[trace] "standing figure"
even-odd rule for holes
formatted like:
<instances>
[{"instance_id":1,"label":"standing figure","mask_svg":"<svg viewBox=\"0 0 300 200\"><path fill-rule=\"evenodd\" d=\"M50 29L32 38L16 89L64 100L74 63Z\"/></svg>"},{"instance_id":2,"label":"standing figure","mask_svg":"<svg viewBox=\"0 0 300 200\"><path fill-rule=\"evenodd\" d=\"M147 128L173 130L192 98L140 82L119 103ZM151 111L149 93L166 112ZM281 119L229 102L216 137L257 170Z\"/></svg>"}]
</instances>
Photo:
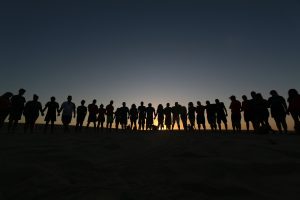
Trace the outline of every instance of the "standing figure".
<instances>
[{"instance_id":1,"label":"standing figure","mask_svg":"<svg viewBox=\"0 0 300 200\"><path fill-rule=\"evenodd\" d=\"M87 127L85 128L88 128L91 122L94 124L94 130L96 130L96 125L98 110L98 106L96 104L97 102L95 98L92 103L93 104L89 104L88 107L89 116L88 117Z\"/></svg>"},{"instance_id":2,"label":"standing figure","mask_svg":"<svg viewBox=\"0 0 300 200\"><path fill-rule=\"evenodd\" d=\"M227 116L228 116L226 108L223 102L221 102L217 99L216 98L215 102L217 117L217 122L219 130L220 132L221 130L221 122L223 122L225 126L225 127L226 132L228 128L227 127Z\"/></svg>"},{"instance_id":3,"label":"standing figure","mask_svg":"<svg viewBox=\"0 0 300 200\"><path fill-rule=\"evenodd\" d=\"M215 104L211 104L210 101L206 101L206 109L208 124L209 122L212 131L215 131L217 129L216 120L216 108Z\"/></svg>"},{"instance_id":4,"label":"standing figure","mask_svg":"<svg viewBox=\"0 0 300 200\"><path fill-rule=\"evenodd\" d=\"M259 116L259 112L257 108L257 93L254 91L252 91L251 94L252 99L250 100L249 101L250 120L252 124L254 130L256 131L259 127L259 119L257 119L261 116Z\"/></svg>"},{"instance_id":5,"label":"standing figure","mask_svg":"<svg viewBox=\"0 0 300 200\"><path fill-rule=\"evenodd\" d=\"M138 108L139 119L138 120L139 128L137 129L141 130L144 130L145 126L146 114L146 107L144 106L144 102L141 102L139 107Z\"/></svg>"},{"instance_id":6,"label":"standing figure","mask_svg":"<svg viewBox=\"0 0 300 200\"><path fill-rule=\"evenodd\" d=\"M132 105L129 112L130 118L130 129L133 130L137 130L137 124L136 124L138 117L138 111L135 104L132 104Z\"/></svg>"},{"instance_id":7,"label":"standing figure","mask_svg":"<svg viewBox=\"0 0 300 200\"><path fill-rule=\"evenodd\" d=\"M271 110L271 114L272 118L274 118L277 127L280 133L282 133L282 127L284 131L286 134L287 132L287 125L286 121L287 105L285 99L281 96L278 95L277 91L273 90L271 90L270 93L271 97L268 100L269 106Z\"/></svg>"},{"instance_id":8,"label":"standing figure","mask_svg":"<svg viewBox=\"0 0 300 200\"><path fill-rule=\"evenodd\" d=\"M155 115L155 109L153 108L151 103L149 103L147 108L146 109L146 130L150 129L151 131L153 127L153 122Z\"/></svg>"},{"instance_id":9,"label":"standing figure","mask_svg":"<svg viewBox=\"0 0 300 200\"><path fill-rule=\"evenodd\" d=\"M231 96L230 98L231 102L230 107L231 111L231 115L232 127L234 132L239 131L241 131L241 102L237 100L235 96Z\"/></svg>"},{"instance_id":10,"label":"standing figure","mask_svg":"<svg viewBox=\"0 0 300 200\"><path fill-rule=\"evenodd\" d=\"M262 95L259 93L257 93L256 96L256 101L255 108L257 113L257 117L258 127L266 128L267 130L271 130L271 128L269 124L269 113L268 109L269 105L267 100L263 99Z\"/></svg>"},{"instance_id":11,"label":"standing figure","mask_svg":"<svg viewBox=\"0 0 300 200\"><path fill-rule=\"evenodd\" d=\"M249 123L252 118L253 114L251 113L252 111L250 107L250 103L249 100L248 100L246 95L243 95L242 98L243 99L242 104L241 111L243 112L244 120L246 124L247 133L248 131L249 133L249 129L250 123Z\"/></svg>"},{"instance_id":12,"label":"standing figure","mask_svg":"<svg viewBox=\"0 0 300 200\"><path fill-rule=\"evenodd\" d=\"M163 130L164 126L164 109L162 104L159 104L157 108L156 114L155 118L157 115L158 119L158 129Z\"/></svg>"},{"instance_id":13,"label":"standing figure","mask_svg":"<svg viewBox=\"0 0 300 200\"><path fill-rule=\"evenodd\" d=\"M124 103L123 101L122 106L120 109L120 118L121 116L120 120L122 121L120 121L122 130L126 130L127 125L128 121L129 108L127 107L125 101Z\"/></svg>"},{"instance_id":14,"label":"standing figure","mask_svg":"<svg viewBox=\"0 0 300 200\"><path fill-rule=\"evenodd\" d=\"M291 114L294 121L294 127L297 132L300 132L300 96L297 90L295 89L290 89L288 92L288 102L289 104L288 109L288 113L290 113Z\"/></svg>"},{"instance_id":15,"label":"standing figure","mask_svg":"<svg viewBox=\"0 0 300 200\"><path fill-rule=\"evenodd\" d=\"M97 122L98 120L97 128L98 132L100 127L102 132L103 131L105 119L106 109L105 109L103 104L102 103L99 107L98 111L98 115Z\"/></svg>"},{"instance_id":16,"label":"standing figure","mask_svg":"<svg viewBox=\"0 0 300 200\"><path fill-rule=\"evenodd\" d=\"M24 109L25 122L24 127L24 132L27 132L27 129L30 128L30 131L32 134L35 124L36 121L39 116L39 112L41 112L42 116L44 115L43 112L41 103L38 100L39 97L38 96L34 94L33 96L33 100L32 101L28 101L25 106Z\"/></svg>"},{"instance_id":17,"label":"standing figure","mask_svg":"<svg viewBox=\"0 0 300 200\"><path fill-rule=\"evenodd\" d=\"M72 113L75 119L76 115L76 107L74 103L72 101L72 96L68 96L67 99L67 101L62 104L60 109L59 111L59 115L62 110L62 121L64 128L64 132L69 132L69 124L71 123L72 117Z\"/></svg>"},{"instance_id":18,"label":"standing figure","mask_svg":"<svg viewBox=\"0 0 300 200\"><path fill-rule=\"evenodd\" d=\"M195 115L196 109L193 104L193 102L189 102L188 107L188 117L190 122L190 126L191 130L194 130L195 128Z\"/></svg>"},{"instance_id":19,"label":"standing figure","mask_svg":"<svg viewBox=\"0 0 300 200\"><path fill-rule=\"evenodd\" d=\"M187 127L187 115L188 115L186 106L180 106L181 110L180 108L180 115L182 122L184 130L187 131L188 130Z\"/></svg>"},{"instance_id":20,"label":"standing figure","mask_svg":"<svg viewBox=\"0 0 300 200\"><path fill-rule=\"evenodd\" d=\"M111 131L112 125L114 118L114 113L113 100L111 100L109 105L106 106L107 123L106 126L107 130L109 127L109 131Z\"/></svg>"},{"instance_id":21,"label":"standing figure","mask_svg":"<svg viewBox=\"0 0 300 200\"><path fill-rule=\"evenodd\" d=\"M3 127L5 119L6 119L10 112L11 108L11 102L10 100L13 95L11 92L7 92L5 93L1 96L0 97L0 130Z\"/></svg>"},{"instance_id":22,"label":"standing figure","mask_svg":"<svg viewBox=\"0 0 300 200\"><path fill-rule=\"evenodd\" d=\"M172 131L174 128L175 123L177 123L178 129L179 131L180 129L180 117L179 119L181 109L179 104L177 103L179 102L175 102L175 106L172 107L173 120L171 121L173 121L172 126Z\"/></svg>"},{"instance_id":23,"label":"standing figure","mask_svg":"<svg viewBox=\"0 0 300 200\"><path fill-rule=\"evenodd\" d=\"M81 103L81 105L77 107L77 118L76 122L75 131L80 130L78 131L82 131L83 123L85 119L87 112L87 107L83 104L85 104L85 100L82 100Z\"/></svg>"},{"instance_id":24,"label":"standing figure","mask_svg":"<svg viewBox=\"0 0 300 200\"><path fill-rule=\"evenodd\" d=\"M55 101L55 97L51 97L49 102L47 102L43 110L44 113L47 108L47 113L44 120L46 123L44 127L44 131L46 134L49 123L50 121L51 123L50 129L52 134L54 130L54 124L56 120L57 113L59 110L59 104Z\"/></svg>"},{"instance_id":25,"label":"standing figure","mask_svg":"<svg viewBox=\"0 0 300 200\"><path fill-rule=\"evenodd\" d=\"M114 115L115 120L116 132L118 132L120 121L121 123L121 108L117 108L115 112L115 117Z\"/></svg>"},{"instance_id":26,"label":"standing figure","mask_svg":"<svg viewBox=\"0 0 300 200\"><path fill-rule=\"evenodd\" d=\"M166 128L167 130L171 130L172 118L172 108L170 107L170 103L167 103L166 106L165 110L164 108L165 122Z\"/></svg>"},{"instance_id":27,"label":"standing figure","mask_svg":"<svg viewBox=\"0 0 300 200\"><path fill-rule=\"evenodd\" d=\"M205 118L205 111L206 107L200 104L202 103L199 101L197 101L196 114L197 112L197 121L198 129L200 132L201 126L202 124L202 126L205 132L206 129Z\"/></svg>"},{"instance_id":28,"label":"standing figure","mask_svg":"<svg viewBox=\"0 0 300 200\"><path fill-rule=\"evenodd\" d=\"M19 92L19 94L17 95L12 96L11 101L11 108L9 117L8 130L9 131L10 131L12 127L12 131L14 131L18 124L19 119L20 120L23 113L24 105L26 101L24 97L22 96L24 95L26 91L24 89L20 89Z\"/></svg>"}]
</instances>

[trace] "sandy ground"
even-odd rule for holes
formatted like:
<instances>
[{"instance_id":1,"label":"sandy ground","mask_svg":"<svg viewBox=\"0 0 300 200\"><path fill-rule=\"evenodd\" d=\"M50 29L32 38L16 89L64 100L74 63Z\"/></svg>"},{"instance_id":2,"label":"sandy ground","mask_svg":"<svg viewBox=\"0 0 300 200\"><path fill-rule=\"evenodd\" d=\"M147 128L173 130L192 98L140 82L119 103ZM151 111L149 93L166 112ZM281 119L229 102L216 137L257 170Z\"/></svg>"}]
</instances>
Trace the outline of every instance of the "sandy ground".
<instances>
[{"instance_id":1,"label":"sandy ground","mask_svg":"<svg viewBox=\"0 0 300 200\"><path fill-rule=\"evenodd\" d=\"M54 134L38 132L31 134L25 134L20 131L13 134L0 131L0 199L15 200L31 199L36 200L53 199L57 200L82 199L86 200L113 199L119 200L178 199L231 199L300 199L300 136L292 134L288 135L270 135L236 134L228 133L224 134L214 133L155 132L131 133L94 133L90 131L65 134L59 128Z\"/></svg>"}]
</instances>

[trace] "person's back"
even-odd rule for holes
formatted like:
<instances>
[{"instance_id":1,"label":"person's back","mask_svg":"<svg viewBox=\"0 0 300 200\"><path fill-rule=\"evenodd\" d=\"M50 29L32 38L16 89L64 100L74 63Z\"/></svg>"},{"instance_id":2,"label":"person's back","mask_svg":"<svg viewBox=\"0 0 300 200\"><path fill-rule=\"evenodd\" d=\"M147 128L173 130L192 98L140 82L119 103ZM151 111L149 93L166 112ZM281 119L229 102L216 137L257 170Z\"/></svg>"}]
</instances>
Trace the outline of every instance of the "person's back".
<instances>
[{"instance_id":1,"label":"person's back","mask_svg":"<svg viewBox=\"0 0 300 200\"><path fill-rule=\"evenodd\" d=\"M98 110L98 119L100 122L104 122L105 120L106 109L104 108L102 104L101 104Z\"/></svg>"},{"instance_id":2,"label":"person's back","mask_svg":"<svg viewBox=\"0 0 300 200\"><path fill-rule=\"evenodd\" d=\"M85 118L87 113L87 107L83 105L81 105L77 107L77 117L79 120L80 121L84 121Z\"/></svg>"},{"instance_id":3,"label":"person's back","mask_svg":"<svg viewBox=\"0 0 300 200\"><path fill-rule=\"evenodd\" d=\"M139 106L138 108L139 118L146 118L146 107L144 106Z\"/></svg>"},{"instance_id":4,"label":"person's back","mask_svg":"<svg viewBox=\"0 0 300 200\"><path fill-rule=\"evenodd\" d=\"M55 116L57 115L57 111L59 108L59 104L56 102L55 102L50 101L46 103L45 107L48 108L47 112L46 117L49 116Z\"/></svg>"},{"instance_id":5,"label":"person's back","mask_svg":"<svg viewBox=\"0 0 300 200\"><path fill-rule=\"evenodd\" d=\"M196 119L197 123L199 132L201 128L201 124L202 125L204 130L206 130L205 119L205 111L206 107L200 104L202 103L199 101L197 101L197 106L195 110L197 114L197 121Z\"/></svg>"},{"instance_id":6,"label":"person's back","mask_svg":"<svg viewBox=\"0 0 300 200\"><path fill-rule=\"evenodd\" d=\"M147 108L146 109L146 130L148 129L152 130L153 122L154 115L155 113L155 109L153 108L151 103L149 103Z\"/></svg>"},{"instance_id":7,"label":"person's back","mask_svg":"<svg viewBox=\"0 0 300 200\"><path fill-rule=\"evenodd\" d=\"M286 111L286 106L287 108L285 100L282 96L276 95L278 96L273 96L268 99L268 102L270 106L272 116L285 115Z\"/></svg>"},{"instance_id":8,"label":"person's back","mask_svg":"<svg viewBox=\"0 0 300 200\"><path fill-rule=\"evenodd\" d=\"M144 130L146 117L146 107L144 106L144 102L141 102L140 106L138 108L138 123L139 125L138 129L140 130Z\"/></svg>"},{"instance_id":9,"label":"person's back","mask_svg":"<svg viewBox=\"0 0 300 200\"><path fill-rule=\"evenodd\" d=\"M130 118L132 121L136 121L138 117L138 111L136 107L131 107L130 111L129 112Z\"/></svg>"},{"instance_id":10,"label":"person's back","mask_svg":"<svg viewBox=\"0 0 300 200\"><path fill-rule=\"evenodd\" d=\"M40 102L36 101L32 100L34 101L28 101L25 106L24 109L24 115L30 119L35 119L36 121L37 117L38 119L39 113L42 109L42 106Z\"/></svg>"},{"instance_id":11,"label":"person's back","mask_svg":"<svg viewBox=\"0 0 300 200\"><path fill-rule=\"evenodd\" d=\"M171 108L169 103L166 104L168 105L164 108L165 122L166 127L169 131L171 129L172 119L172 108Z\"/></svg>"},{"instance_id":12,"label":"person's back","mask_svg":"<svg viewBox=\"0 0 300 200\"><path fill-rule=\"evenodd\" d=\"M185 106L181 106L180 111L180 115L184 129L185 130L187 130L187 113L188 115L187 108Z\"/></svg>"},{"instance_id":13,"label":"person's back","mask_svg":"<svg viewBox=\"0 0 300 200\"><path fill-rule=\"evenodd\" d=\"M94 104L89 104L88 106L88 110L90 115L97 115L98 111L98 106Z\"/></svg>"}]
</instances>

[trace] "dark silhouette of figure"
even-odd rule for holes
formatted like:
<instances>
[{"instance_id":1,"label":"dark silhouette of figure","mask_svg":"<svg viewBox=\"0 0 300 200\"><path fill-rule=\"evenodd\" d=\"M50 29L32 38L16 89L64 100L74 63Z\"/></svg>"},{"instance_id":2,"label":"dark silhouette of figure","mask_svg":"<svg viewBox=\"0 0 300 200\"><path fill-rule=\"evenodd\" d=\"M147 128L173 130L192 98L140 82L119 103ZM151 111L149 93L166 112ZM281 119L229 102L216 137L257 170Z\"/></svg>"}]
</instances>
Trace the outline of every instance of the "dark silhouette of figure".
<instances>
[{"instance_id":1,"label":"dark silhouette of figure","mask_svg":"<svg viewBox=\"0 0 300 200\"><path fill-rule=\"evenodd\" d=\"M230 107L231 111L231 115L232 127L234 132L239 131L241 131L241 102L237 100L235 96L231 96L230 98L231 102Z\"/></svg>"},{"instance_id":2,"label":"dark silhouette of figure","mask_svg":"<svg viewBox=\"0 0 300 200\"><path fill-rule=\"evenodd\" d=\"M205 119L205 111L206 107L200 104L202 103L199 101L197 101L197 106L195 112L196 110L197 116L197 121L198 129L200 132L201 126L201 124L205 132L206 128Z\"/></svg>"},{"instance_id":3,"label":"dark silhouette of figure","mask_svg":"<svg viewBox=\"0 0 300 200\"><path fill-rule=\"evenodd\" d=\"M165 122L166 128L167 130L171 130L172 118L172 108L170 107L170 103L167 103L166 106L166 108L164 108Z\"/></svg>"},{"instance_id":4,"label":"dark silhouette of figure","mask_svg":"<svg viewBox=\"0 0 300 200\"><path fill-rule=\"evenodd\" d=\"M107 130L109 127L110 132L111 131L113 120L114 122L114 112L113 101L111 100L109 105L106 106L107 123L106 126Z\"/></svg>"},{"instance_id":5,"label":"dark silhouette of figure","mask_svg":"<svg viewBox=\"0 0 300 200\"><path fill-rule=\"evenodd\" d=\"M156 114L155 118L157 115L158 119L158 129L163 130L164 126L164 109L162 104L159 104L157 108Z\"/></svg>"},{"instance_id":6,"label":"dark silhouette of figure","mask_svg":"<svg viewBox=\"0 0 300 200\"><path fill-rule=\"evenodd\" d=\"M180 118L179 118L180 116L181 108L179 104L177 103L179 102L175 102L175 106L172 107L173 120L172 127L172 131L174 128L175 123L177 123L178 130L180 130Z\"/></svg>"},{"instance_id":7,"label":"dark silhouette of figure","mask_svg":"<svg viewBox=\"0 0 300 200\"><path fill-rule=\"evenodd\" d=\"M155 109L153 108L151 103L149 103L147 108L146 109L146 130L150 129L151 131L153 127L153 122L155 115Z\"/></svg>"},{"instance_id":8,"label":"dark silhouette of figure","mask_svg":"<svg viewBox=\"0 0 300 200\"><path fill-rule=\"evenodd\" d=\"M139 130L144 130L145 126L146 114L146 107L144 106L144 102L141 102L139 107L138 108L139 117L138 122L139 126Z\"/></svg>"},{"instance_id":9,"label":"dark silhouette of figure","mask_svg":"<svg viewBox=\"0 0 300 200\"><path fill-rule=\"evenodd\" d=\"M102 132L103 131L105 119L106 109L105 109L103 104L102 103L99 107L98 111L98 115L97 122L98 120L97 129L98 131L100 127Z\"/></svg>"},{"instance_id":10,"label":"dark silhouette of figure","mask_svg":"<svg viewBox=\"0 0 300 200\"><path fill-rule=\"evenodd\" d=\"M211 104L210 101L206 101L206 111L208 123L209 123L212 131L215 131L217 129L216 120L216 108L215 104Z\"/></svg>"},{"instance_id":11,"label":"dark silhouette of figure","mask_svg":"<svg viewBox=\"0 0 300 200\"><path fill-rule=\"evenodd\" d=\"M273 90L271 90L270 93L271 97L268 100L269 106L271 110L271 114L272 118L274 118L277 127L280 133L282 133L282 128L283 128L285 133L287 133L287 126L286 119L287 109L287 105L285 99L281 96L278 95L277 91Z\"/></svg>"},{"instance_id":12,"label":"dark silhouette of figure","mask_svg":"<svg viewBox=\"0 0 300 200\"><path fill-rule=\"evenodd\" d=\"M256 96L255 108L257 113L257 116L258 128L260 128L268 130L268 131L272 129L271 128L268 121L269 117L269 113L268 109L269 105L267 100L263 99L262 95L259 93L257 93Z\"/></svg>"},{"instance_id":13,"label":"dark silhouette of figure","mask_svg":"<svg viewBox=\"0 0 300 200\"><path fill-rule=\"evenodd\" d=\"M187 118L188 112L186 107L184 106L180 106L181 110L180 108L180 115L184 130L186 131L188 130L187 127Z\"/></svg>"},{"instance_id":14,"label":"dark silhouette of figure","mask_svg":"<svg viewBox=\"0 0 300 200\"><path fill-rule=\"evenodd\" d=\"M67 99L67 101L62 104L60 109L59 112L59 116L62 111L62 115L61 117L64 128L64 132L69 132L69 124L71 123L72 117L72 113L75 119L76 115L76 107L74 103L72 101L72 96L68 96Z\"/></svg>"},{"instance_id":15,"label":"dark silhouette of figure","mask_svg":"<svg viewBox=\"0 0 300 200\"><path fill-rule=\"evenodd\" d=\"M252 91L251 94L252 99L250 100L249 101L249 106L250 120L252 123L253 128L256 132L259 127L259 118L258 120L259 115L257 107L257 95L255 91Z\"/></svg>"},{"instance_id":16,"label":"dark silhouette of figure","mask_svg":"<svg viewBox=\"0 0 300 200\"><path fill-rule=\"evenodd\" d=\"M11 108L11 102L10 100L13 95L11 92L7 92L3 94L0 98L0 130L3 127L5 119L6 119L10 112Z\"/></svg>"},{"instance_id":17,"label":"dark silhouette of figure","mask_svg":"<svg viewBox=\"0 0 300 200\"><path fill-rule=\"evenodd\" d=\"M290 113L291 114L294 121L294 127L297 132L300 132L300 96L297 90L295 89L290 89L288 92L288 102L289 104L288 109L288 113Z\"/></svg>"},{"instance_id":18,"label":"dark silhouette of figure","mask_svg":"<svg viewBox=\"0 0 300 200\"><path fill-rule=\"evenodd\" d=\"M120 121L121 123L121 108L117 108L115 112L115 117L114 115L115 120L116 132L118 132Z\"/></svg>"},{"instance_id":19,"label":"dark silhouette of figure","mask_svg":"<svg viewBox=\"0 0 300 200\"><path fill-rule=\"evenodd\" d=\"M129 108L127 107L125 101L124 103L123 101L122 106L120 109L120 121L122 130L126 130L127 124L128 122Z\"/></svg>"},{"instance_id":20,"label":"dark silhouette of figure","mask_svg":"<svg viewBox=\"0 0 300 200\"><path fill-rule=\"evenodd\" d=\"M220 102L217 98L215 101L216 105L215 103L217 118L217 122L219 130L220 132L221 130L221 122L223 122L225 127L226 132L228 129L227 123L227 119L228 113L227 115L227 110L223 102Z\"/></svg>"},{"instance_id":21,"label":"dark silhouette of figure","mask_svg":"<svg viewBox=\"0 0 300 200\"><path fill-rule=\"evenodd\" d=\"M87 114L87 107L83 104L85 104L85 100L82 100L81 103L81 105L77 107L77 117L75 129L77 132L77 130L81 131L83 126L83 123Z\"/></svg>"},{"instance_id":22,"label":"dark silhouette of figure","mask_svg":"<svg viewBox=\"0 0 300 200\"><path fill-rule=\"evenodd\" d=\"M44 120L46 123L44 127L44 132L47 132L47 127L48 129L49 122L51 122L51 127L50 125L51 133L53 133L54 129L54 124L56 120L57 113L59 110L59 104L55 101L55 97L51 97L49 102L47 102L43 110L44 113L47 108L47 113Z\"/></svg>"},{"instance_id":23,"label":"dark silhouette of figure","mask_svg":"<svg viewBox=\"0 0 300 200\"><path fill-rule=\"evenodd\" d=\"M188 117L190 122L190 126L191 130L194 130L195 126L195 115L196 109L191 101L190 103L189 101L188 108Z\"/></svg>"},{"instance_id":24,"label":"dark silhouette of figure","mask_svg":"<svg viewBox=\"0 0 300 200\"><path fill-rule=\"evenodd\" d=\"M250 123L249 123L253 117L253 114L250 112L252 112L250 104L250 101L248 100L246 95L243 95L242 98L243 100L241 110L243 112L244 120L246 124L246 128L248 133L249 131L249 127Z\"/></svg>"},{"instance_id":25,"label":"dark silhouette of figure","mask_svg":"<svg viewBox=\"0 0 300 200\"><path fill-rule=\"evenodd\" d=\"M14 131L18 124L18 122L21 118L23 113L24 107L24 105L26 101L24 97L23 96L25 93L26 92L25 89L20 89L18 95L14 95L11 99L11 108L9 117L8 130L9 131L10 131L12 127L12 131Z\"/></svg>"},{"instance_id":26,"label":"dark silhouette of figure","mask_svg":"<svg viewBox=\"0 0 300 200\"><path fill-rule=\"evenodd\" d=\"M89 127L90 123L93 123L94 125L94 130L96 130L96 125L98 110L98 106L96 104L97 102L95 98L92 103L93 104L89 104L88 107L89 116L88 117L87 128Z\"/></svg>"},{"instance_id":27,"label":"dark silhouette of figure","mask_svg":"<svg viewBox=\"0 0 300 200\"><path fill-rule=\"evenodd\" d=\"M42 108L42 106L40 102L38 101L39 97L38 96L34 94L33 96L33 100L32 101L28 101L25 106L24 109L25 122L24 127L24 132L27 132L28 127L29 128L31 133L33 132L35 124L36 121L39 116L39 111L43 117L44 114Z\"/></svg>"},{"instance_id":28,"label":"dark silhouette of figure","mask_svg":"<svg viewBox=\"0 0 300 200\"><path fill-rule=\"evenodd\" d=\"M135 104L132 104L132 105L129 111L130 121L130 129L133 130L137 130L137 122L136 124L138 117L138 110Z\"/></svg>"}]
</instances>

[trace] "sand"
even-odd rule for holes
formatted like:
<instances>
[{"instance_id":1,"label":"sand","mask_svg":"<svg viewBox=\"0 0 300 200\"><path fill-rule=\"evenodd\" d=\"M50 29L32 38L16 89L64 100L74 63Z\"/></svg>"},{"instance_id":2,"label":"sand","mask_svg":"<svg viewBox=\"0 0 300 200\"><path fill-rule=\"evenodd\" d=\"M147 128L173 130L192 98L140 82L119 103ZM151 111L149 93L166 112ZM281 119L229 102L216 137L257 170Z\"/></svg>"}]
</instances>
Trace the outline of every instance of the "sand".
<instances>
[{"instance_id":1,"label":"sand","mask_svg":"<svg viewBox=\"0 0 300 200\"><path fill-rule=\"evenodd\" d=\"M65 200L73 199L96 200L100 199L115 200L182 199L186 200L196 199L299 199L300 195L300 136L294 134L284 135L256 135L243 133L239 134L225 133L226 134L211 133L159 132L159 131L136 133L94 133L90 130L80 133L74 133L64 134L59 127L54 134L38 132L25 134L20 130L12 135L0 130L0 200L13 200L30 199L42 200L46 199Z\"/></svg>"}]
</instances>

